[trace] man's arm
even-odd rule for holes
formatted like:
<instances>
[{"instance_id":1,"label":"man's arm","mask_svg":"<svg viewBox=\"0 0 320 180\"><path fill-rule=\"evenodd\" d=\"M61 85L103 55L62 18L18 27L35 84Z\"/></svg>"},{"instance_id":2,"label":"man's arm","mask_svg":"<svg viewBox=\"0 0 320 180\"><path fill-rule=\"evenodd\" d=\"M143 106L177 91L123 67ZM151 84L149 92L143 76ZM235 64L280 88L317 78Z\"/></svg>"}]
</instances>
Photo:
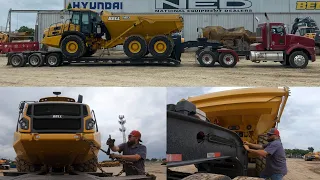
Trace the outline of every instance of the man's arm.
<instances>
[{"instance_id":1,"label":"man's arm","mask_svg":"<svg viewBox=\"0 0 320 180\"><path fill-rule=\"evenodd\" d=\"M268 154L269 153L264 150L259 150L249 149L250 148L246 149L247 151L257 155L259 156L266 157Z\"/></svg>"},{"instance_id":2,"label":"man's arm","mask_svg":"<svg viewBox=\"0 0 320 180\"><path fill-rule=\"evenodd\" d=\"M246 141L245 140L244 144L249 146L251 148L256 149L260 149L258 150L264 149L263 145L259 144L256 144L250 143Z\"/></svg>"},{"instance_id":3,"label":"man's arm","mask_svg":"<svg viewBox=\"0 0 320 180\"><path fill-rule=\"evenodd\" d=\"M119 146L116 146L116 145L110 148L113 152L119 152L120 150Z\"/></svg>"},{"instance_id":4,"label":"man's arm","mask_svg":"<svg viewBox=\"0 0 320 180\"><path fill-rule=\"evenodd\" d=\"M141 159L146 159L146 147L144 146L142 146L136 154L132 155L121 155L119 154L115 155L117 154L112 155L116 158L118 158L129 161L137 161Z\"/></svg>"},{"instance_id":5,"label":"man's arm","mask_svg":"<svg viewBox=\"0 0 320 180\"><path fill-rule=\"evenodd\" d=\"M139 154L131 155L124 155L118 154L114 156L116 157L114 158L117 158L128 161L137 161L141 159L141 156Z\"/></svg>"}]
</instances>

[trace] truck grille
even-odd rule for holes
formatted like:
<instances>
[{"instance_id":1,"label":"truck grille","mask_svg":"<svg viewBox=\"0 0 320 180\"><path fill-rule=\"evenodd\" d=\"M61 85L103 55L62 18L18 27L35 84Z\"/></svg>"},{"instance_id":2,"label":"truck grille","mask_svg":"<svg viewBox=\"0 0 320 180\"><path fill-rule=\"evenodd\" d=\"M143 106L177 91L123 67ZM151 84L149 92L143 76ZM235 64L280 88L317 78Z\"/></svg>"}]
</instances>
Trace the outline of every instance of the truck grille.
<instances>
[{"instance_id":1,"label":"truck grille","mask_svg":"<svg viewBox=\"0 0 320 180\"><path fill-rule=\"evenodd\" d=\"M41 116L56 115L75 116L80 116L81 114L81 107L80 105L70 104L64 104L60 103L54 104L54 103L52 104L40 104L34 105L34 110L33 115L36 116Z\"/></svg>"},{"instance_id":2,"label":"truck grille","mask_svg":"<svg viewBox=\"0 0 320 180\"><path fill-rule=\"evenodd\" d=\"M81 128L81 118L65 118L61 119L51 118L33 118L33 129L36 130L44 131L48 130L55 131L76 130L80 130Z\"/></svg>"}]
</instances>

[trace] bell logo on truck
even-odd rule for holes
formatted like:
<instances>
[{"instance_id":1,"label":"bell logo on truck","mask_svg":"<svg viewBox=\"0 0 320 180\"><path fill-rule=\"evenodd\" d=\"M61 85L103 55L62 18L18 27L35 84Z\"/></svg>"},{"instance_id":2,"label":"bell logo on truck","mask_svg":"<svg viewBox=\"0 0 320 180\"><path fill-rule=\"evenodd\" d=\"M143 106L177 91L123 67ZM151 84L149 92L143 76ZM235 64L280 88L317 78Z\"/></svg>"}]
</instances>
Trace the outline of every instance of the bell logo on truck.
<instances>
[{"instance_id":1,"label":"bell logo on truck","mask_svg":"<svg viewBox=\"0 0 320 180\"><path fill-rule=\"evenodd\" d=\"M296 4L296 10L320 10L320 1L297 1Z\"/></svg>"},{"instance_id":2,"label":"bell logo on truck","mask_svg":"<svg viewBox=\"0 0 320 180\"><path fill-rule=\"evenodd\" d=\"M62 115L53 115L53 118L62 118Z\"/></svg>"},{"instance_id":3,"label":"bell logo on truck","mask_svg":"<svg viewBox=\"0 0 320 180\"><path fill-rule=\"evenodd\" d=\"M155 0L156 6L155 11L158 12L252 12L252 10L248 8L252 7L252 2L249 0Z\"/></svg>"}]
</instances>

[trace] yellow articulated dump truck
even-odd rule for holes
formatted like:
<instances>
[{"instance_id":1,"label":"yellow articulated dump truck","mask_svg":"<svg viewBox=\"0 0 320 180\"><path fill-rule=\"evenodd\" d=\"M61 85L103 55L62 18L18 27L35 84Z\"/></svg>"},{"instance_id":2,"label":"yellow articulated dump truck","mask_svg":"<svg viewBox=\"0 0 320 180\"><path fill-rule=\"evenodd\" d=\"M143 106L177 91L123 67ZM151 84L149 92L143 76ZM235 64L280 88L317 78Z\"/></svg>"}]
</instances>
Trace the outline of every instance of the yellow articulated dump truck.
<instances>
[{"instance_id":1,"label":"yellow articulated dump truck","mask_svg":"<svg viewBox=\"0 0 320 180\"><path fill-rule=\"evenodd\" d=\"M277 127L283 112L289 96L289 88L286 87L282 88L248 88L231 90L212 93L188 98L187 100L192 103L195 104L196 108L202 111L210 122L233 131L237 133L243 141L247 141L253 143L262 144L267 143L265 134L270 128ZM266 160L255 156L249 153L248 156L249 160L256 163L256 170L259 174L264 168Z\"/></svg>"},{"instance_id":2,"label":"yellow articulated dump truck","mask_svg":"<svg viewBox=\"0 0 320 180\"><path fill-rule=\"evenodd\" d=\"M96 120L94 111L90 109L89 105L82 103L83 98L80 94L77 101L72 98L59 96L61 92L54 92L55 96L42 98L38 101L22 101L19 106L19 115L16 130L14 133L14 138L13 147L16 153L16 162L17 172L4 172L4 176L19 176L19 179L38 179L40 175L59 175L64 176L64 179L82 179L92 179L112 177L114 173L108 173L103 170L98 162L98 153L100 149L107 154L110 153L101 149L101 137ZM134 179L144 178L148 179L148 176L133 176ZM97 172L98 168L101 170L101 173ZM120 162L114 161L114 165Z\"/></svg>"},{"instance_id":3,"label":"yellow articulated dump truck","mask_svg":"<svg viewBox=\"0 0 320 180\"><path fill-rule=\"evenodd\" d=\"M126 55L131 58L141 58L149 53L156 58L165 58L169 57L173 50L173 42L171 38L171 34L182 31L183 25L183 20L181 16L177 14L167 15L137 15L133 14L129 15L123 14L115 14L105 11L103 11L99 14L93 11L85 9L73 9L71 22L63 24L58 24L45 30L42 43L49 46L59 48L61 49L63 55L69 58L79 58L83 56L89 56L96 52L96 50L104 48L112 48L118 45L123 45L123 48Z\"/></svg>"}]
</instances>

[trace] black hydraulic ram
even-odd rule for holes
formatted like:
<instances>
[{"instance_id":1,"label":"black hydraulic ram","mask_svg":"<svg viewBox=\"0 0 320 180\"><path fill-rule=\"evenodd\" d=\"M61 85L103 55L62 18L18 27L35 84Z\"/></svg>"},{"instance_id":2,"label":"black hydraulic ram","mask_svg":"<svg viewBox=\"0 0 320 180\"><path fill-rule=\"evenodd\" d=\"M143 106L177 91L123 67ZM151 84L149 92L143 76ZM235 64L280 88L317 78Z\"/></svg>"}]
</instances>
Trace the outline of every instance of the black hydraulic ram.
<instances>
[{"instance_id":1,"label":"black hydraulic ram","mask_svg":"<svg viewBox=\"0 0 320 180\"><path fill-rule=\"evenodd\" d=\"M247 172L248 162L247 153L243 147L243 143L240 137L234 132L214 124L210 123L208 119L204 120L200 119L201 115L197 114L195 105L187 101L181 101L176 105L171 104L167 106L167 162L168 174L167 172L168 179L177 179L173 176L178 176L178 172L172 171L168 168L193 164L198 170L198 172L212 173L225 175L234 178L238 176L246 176Z\"/></svg>"}]
</instances>

